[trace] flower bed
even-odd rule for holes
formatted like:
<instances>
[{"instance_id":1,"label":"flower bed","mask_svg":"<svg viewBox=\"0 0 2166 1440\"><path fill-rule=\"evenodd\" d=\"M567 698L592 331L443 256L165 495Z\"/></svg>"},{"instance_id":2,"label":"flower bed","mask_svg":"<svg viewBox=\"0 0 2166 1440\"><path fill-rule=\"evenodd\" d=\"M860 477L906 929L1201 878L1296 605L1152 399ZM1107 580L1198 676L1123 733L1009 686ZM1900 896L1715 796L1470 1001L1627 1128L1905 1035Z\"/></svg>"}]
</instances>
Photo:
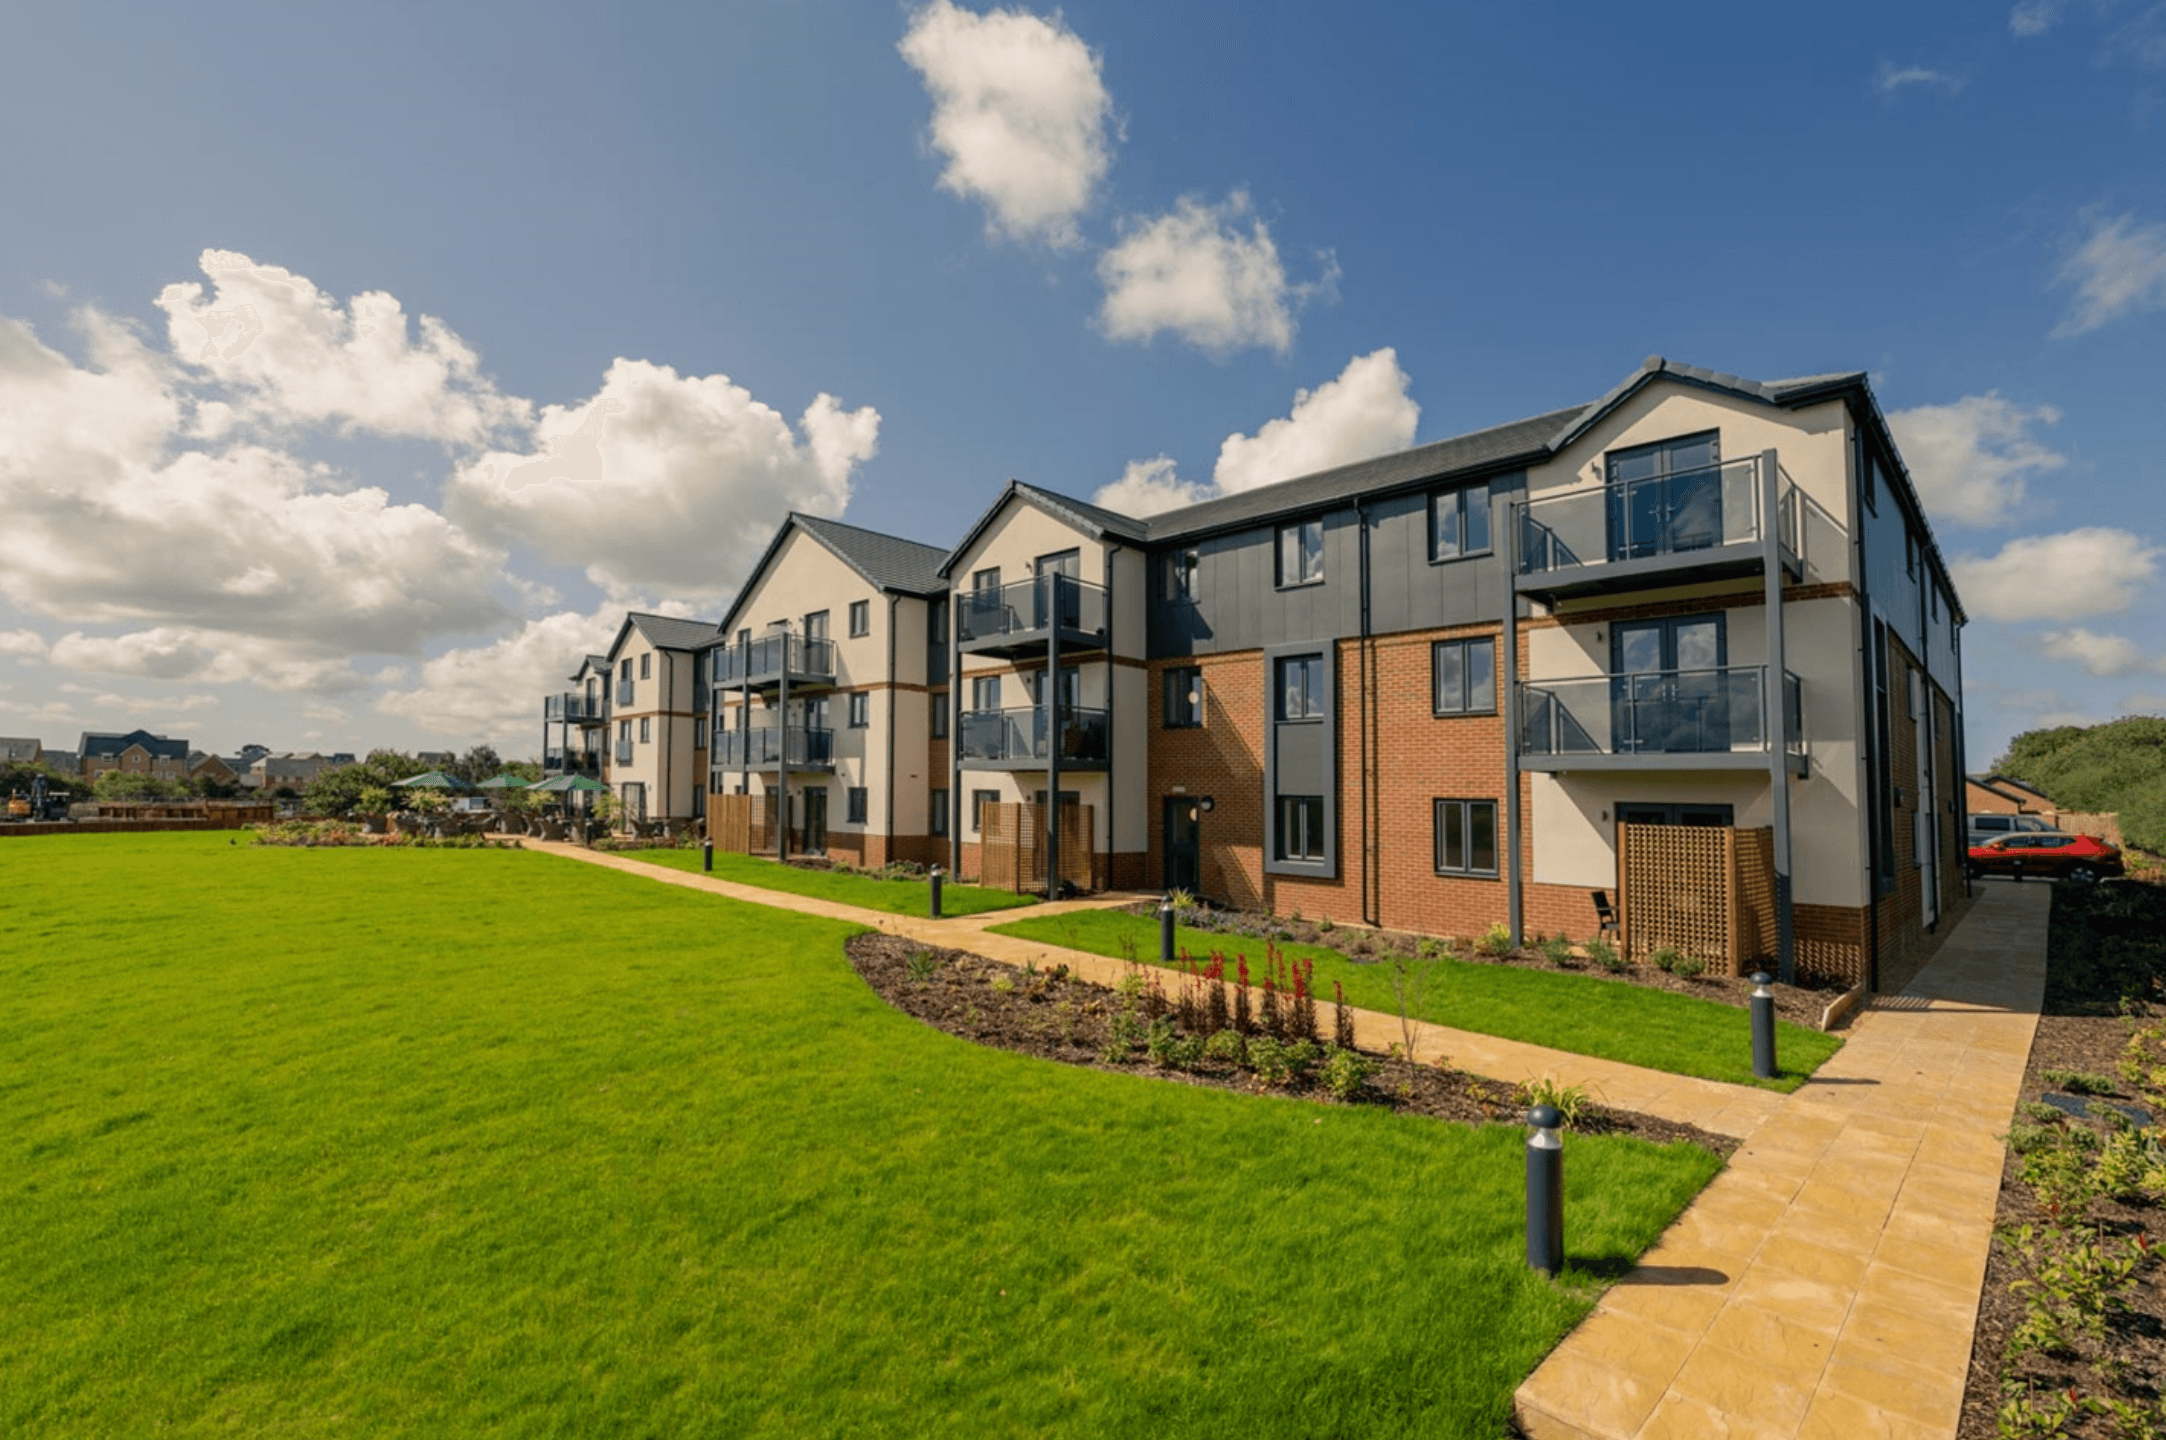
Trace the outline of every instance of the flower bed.
<instances>
[{"instance_id":1,"label":"flower bed","mask_svg":"<svg viewBox=\"0 0 2166 1440\"><path fill-rule=\"evenodd\" d=\"M405 833L371 834L358 824L340 820L296 820L251 827L251 845L314 848L369 847L380 848L521 849L519 839L482 835L466 835L432 838Z\"/></svg>"}]
</instances>

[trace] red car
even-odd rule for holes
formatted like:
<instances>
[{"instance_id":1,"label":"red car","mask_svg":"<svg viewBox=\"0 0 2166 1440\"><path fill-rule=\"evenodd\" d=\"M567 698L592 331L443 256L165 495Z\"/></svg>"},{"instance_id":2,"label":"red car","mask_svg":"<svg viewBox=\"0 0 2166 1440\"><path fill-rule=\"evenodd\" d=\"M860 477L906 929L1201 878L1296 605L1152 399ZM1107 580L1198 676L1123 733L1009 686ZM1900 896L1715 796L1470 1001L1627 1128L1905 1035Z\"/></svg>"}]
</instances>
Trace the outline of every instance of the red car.
<instances>
[{"instance_id":1,"label":"red car","mask_svg":"<svg viewBox=\"0 0 2166 1440\"><path fill-rule=\"evenodd\" d=\"M2125 873L2120 849L2094 837L2053 832L2014 833L1968 849L1968 872L1972 878L1989 875L2060 878L2086 883Z\"/></svg>"}]
</instances>

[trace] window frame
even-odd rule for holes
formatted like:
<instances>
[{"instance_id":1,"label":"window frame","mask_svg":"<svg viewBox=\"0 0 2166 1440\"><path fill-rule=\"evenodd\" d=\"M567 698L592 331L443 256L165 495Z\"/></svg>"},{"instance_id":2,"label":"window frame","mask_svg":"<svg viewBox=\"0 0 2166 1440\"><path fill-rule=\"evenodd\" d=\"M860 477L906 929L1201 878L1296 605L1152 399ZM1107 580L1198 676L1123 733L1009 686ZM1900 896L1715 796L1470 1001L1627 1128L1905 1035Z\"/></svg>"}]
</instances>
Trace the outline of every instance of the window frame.
<instances>
[{"instance_id":1,"label":"window frame","mask_svg":"<svg viewBox=\"0 0 2166 1440\"><path fill-rule=\"evenodd\" d=\"M870 691L853 691L848 694L848 703L846 713L846 726L851 729L862 729L869 728L870 718Z\"/></svg>"},{"instance_id":2,"label":"window frame","mask_svg":"<svg viewBox=\"0 0 2166 1440\"><path fill-rule=\"evenodd\" d=\"M950 737L950 724L949 693L943 692L930 696L931 708L929 724L930 738L936 740L943 740Z\"/></svg>"},{"instance_id":3,"label":"window frame","mask_svg":"<svg viewBox=\"0 0 2166 1440\"><path fill-rule=\"evenodd\" d=\"M1001 710L1001 674L971 676L971 712L997 711ZM989 696L991 704L984 703Z\"/></svg>"},{"instance_id":4,"label":"window frame","mask_svg":"<svg viewBox=\"0 0 2166 1440\"><path fill-rule=\"evenodd\" d=\"M638 743L643 745L651 743L651 717L642 715L639 719L639 726Z\"/></svg>"},{"instance_id":5,"label":"window frame","mask_svg":"<svg viewBox=\"0 0 2166 1440\"><path fill-rule=\"evenodd\" d=\"M1429 559L1431 564L1445 564L1494 554L1494 528L1491 522L1491 484L1487 479L1431 492L1429 507L1430 538ZM1442 548L1443 527L1440 510L1446 503L1454 506L1459 539L1453 552L1445 553ZM1483 542L1478 548L1466 544L1469 513L1479 513ZM1478 511L1468 503L1477 490L1481 497Z\"/></svg>"},{"instance_id":6,"label":"window frame","mask_svg":"<svg viewBox=\"0 0 2166 1440\"><path fill-rule=\"evenodd\" d=\"M946 837L949 832L949 813L950 791L945 787L930 789L929 794L929 835L933 837Z\"/></svg>"},{"instance_id":7,"label":"window frame","mask_svg":"<svg viewBox=\"0 0 2166 1440\"><path fill-rule=\"evenodd\" d=\"M870 600L857 600L849 603L848 612L848 633L850 638L858 638L870 635Z\"/></svg>"},{"instance_id":8,"label":"window frame","mask_svg":"<svg viewBox=\"0 0 2166 1440\"><path fill-rule=\"evenodd\" d=\"M1162 672L1162 705L1161 728L1168 730L1203 728L1203 679L1201 666L1171 666ZM1197 697L1192 705L1189 700L1191 694ZM1178 710L1175 702L1177 694L1179 698Z\"/></svg>"},{"instance_id":9,"label":"window frame","mask_svg":"<svg viewBox=\"0 0 2166 1440\"><path fill-rule=\"evenodd\" d=\"M1276 657L1273 668L1274 692L1272 714L1277 723L1308 724L1320 723L1328 718L1329 694L1330 687L1324 675L1324 655L1319 652ZM1316 677L1313 685L1304 677L1301 689L1306 707L1300 714L1288 714L1287 709L1288 688L1287 675L1291 666L1301 666L1306 673L1312 666Z\"/></svg>"},{"instance_id":10,"label":"window frame","mask_svg":"<svg viewBox=\"0 0 2166 1440\"><path fill-rule=\"evenodd\" d=\"M1194 549L1187 549L1166 554L1163 587L1163 597L1167 602L1192 604L1197 602L1200 576L1200 552Z\"/></svg>"},{"instance_id":11,"label":"window frame","mask_svg":"<svg viewBox=\"0 0 2166 1440\"><path fill-rule=\"evenodd\" d=\"M869 787L863 786L845 786L846 807L845 824L865 825L869 823Z\"/></svg>"},{"instance_id":12,"label":"window frame","mask_svg":"<svg viewBox=\"0 0 2166 1440\"><path fill-rule=\"evenodd\" d=\"M639 658L639 679L647 680L652 678L652 665L653 651L642 652Z\"/></svg>"},{"instance_id":13,"label":"window frame","mask_svg":"<svg viewBox=\"0 0 2166 1440\"><path fill-rule=\"evenodd\" d=\"M1497 714L1497 641L1495 636L1483 635L1436 641L1432 643L1432 714L1437 717L1486 716ZM1442 655L1449 648L1460 652L1460 690L1462 703L1456 707L1445 707L1441 692ZM1488 650L1488 704L1480 709L1472 706L1469 678L1475 671L1469 660L1469 652L1478 645Z\"/></svg>"},{"instance_id":14,"label":"window frame","mask_svg":"<svg viewBox=\"0 0 2166 1440\"><path fill-rule=\"evenodd\" d=\"M971 803L970 816L972 833L982 834L982 812L984 805L991 803L999 803L1000 792L996 789L974 789L971 793Z\"/></svg>"},{"instance_id":15,"label":"window frame","mask_svg":"<svg viewBox=\"0 0 2166 1440\"><path fill-rule=\"evenodd\" d=\"M1327 574L1325 555L1325 521L1321 517L1278 525L1276 533L1277 588L1283 590L1323 584ZM1316 567L1313 575L1303 574L1296 578L1288 578L1288 539L1314 528L1316 536L1315 556ZM1298 548L1301 558L1305 561L1307 549L1305 543Z\"/></svg>"},{"instance_id":16,"label":"window frame","mask_svg":"<svg viewBox=\"0 0 2166 1440\"><path fill-rule=\"evenodd\" d=\"M1433 861L1434 873L1441 877L1460 879L1497 879L1502 871L1502 834L1499 827L1498 802L1493 799L1468 799L1440 797L1433 800L1432 821ZM1487 809L1491 866L1485 869L1474 866L1474 813L1481 809ZM1445 818L1448 811L1458 817L1463 864L1457 868L1447 866L1445 854Z\"/></svg>"},{"instance_id":17,"label":"window frame","mask_svg":"<svg viewBox=\"0 0 2166 1440\"><path fill-rule=\"evenodd\" d=\"M1328 862L1330 830L1325 814L1326 797L1321 795L1282 795L1274 796L1273 858L1277 864L1315 866ZM1305 844L1314 846L1296 852L1289 843L1291 835L1297 835Z\"/></svg>"}]
</instances>

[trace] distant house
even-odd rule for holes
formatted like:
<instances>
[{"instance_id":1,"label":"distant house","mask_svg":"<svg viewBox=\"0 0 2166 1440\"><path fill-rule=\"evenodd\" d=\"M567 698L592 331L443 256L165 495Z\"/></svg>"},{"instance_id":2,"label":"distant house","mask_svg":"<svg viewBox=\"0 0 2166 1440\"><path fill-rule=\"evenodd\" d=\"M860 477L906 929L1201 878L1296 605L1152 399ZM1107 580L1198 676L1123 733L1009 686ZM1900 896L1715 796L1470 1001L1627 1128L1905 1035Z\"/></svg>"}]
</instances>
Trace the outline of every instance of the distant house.
<instances>
[{"instance_id":1,"label":"distant house","mask_svg":"<svg viewBox=\"0 0 2166 1440\"><path fill-rule=\"evenodd\" d=\"M201 751L192 751L188 758L188 774L192 779L206 780L225 785L239 784L240 775L230 763L220 757Z\"/></svg>"},{"instance_id":2,"label":"distant house","mask_svg":"<svg viewBox=\"0 0 2166 1440\"><path fill-rule=\"evenodd\" d=\"M416 760L435 769L442 769L454 763L457 759L456 752L417 751L414 756Z\"/></svg>"},{"instance_id":3,"label":"distant house","mask_svg":"<svg viewBox=\"0 0 2166 1440\"><path fill-rule=\"evenodd\" d=\"M33 738L0 737L0 763L19 764L34 764L39 762L44 754L40 740Z\"/></svg>"},{"instance_id":4,"label":"distant house","mask_svg":"<svg viewBox=\"0 0 2166 1440\"><path fill-rule=\"evenodd\" d=\"M77 752L46 750L42 752L42 762L46 768L60 774L73 775L80 773L79 757Z\"/></svg>"},{"instance_id":5,"label":"distant house","mask_svg":"<svg viewBox=\"0 0 2166 1440\"><path fill-rule=\"evenodd\" d=\"M187 740L161 736L139 729L123 733L83 732L78 749L78 773L93 782L106 771L114 770L166 779L181 779L187 775L191 746Z\"/></svg>"},{"instance_id":6,"label":"distant house","mask_svg":"<svg viewBox=\"0 0 2166 1440\"><path fill-rule=\"evenodd\" d=\"M284 752L263 756L250 767L251 787L272 793L281 789L302 790L321 772L337 763L332 758L317 752Z\"/></svg>"},{"instance_id":7,"label":"distant house","mask_svg":"<svg viewBox=\"0 0 2166 1440\"><path fill-rule=\"evenodd\" d=\"M1966 776L1966 803L1968 812L1974 814L2030 814L2051 815L2057 810L2051 799L2026 782L1997 774Z\"/></svg>"}]
</instances>

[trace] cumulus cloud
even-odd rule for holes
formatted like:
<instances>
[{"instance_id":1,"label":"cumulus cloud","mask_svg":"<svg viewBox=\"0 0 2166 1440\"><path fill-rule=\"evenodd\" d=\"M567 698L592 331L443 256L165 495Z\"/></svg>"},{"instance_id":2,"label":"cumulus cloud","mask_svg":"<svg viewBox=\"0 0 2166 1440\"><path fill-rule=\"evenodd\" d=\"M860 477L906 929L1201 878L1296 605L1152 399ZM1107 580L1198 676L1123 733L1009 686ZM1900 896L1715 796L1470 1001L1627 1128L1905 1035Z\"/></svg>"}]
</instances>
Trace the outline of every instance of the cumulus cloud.
<instances>
[{"instance_id":1,"label":"cumulus cloud","mask_svg":"<svg viewBox=\"0 0 2166 1440\"><path fill-rule=\"evenodd\" d=\"M2159 549L2128 531L2107 527L2088 527L2059 533L2011 540L1992 558L1959 557L1950 564L1954 579L1971 615L1999 621L2050 620L2066 621L2125 610L2136 598L2136 587L2154 576Z\"/></svg>"},{"instance_id":2,"label":"cumulus cloud","mask_svg":"<svg viewBox=\"0 0 2166 1440\"><path fill-rule=\"evenodd\" d=\"M380 291L364 292L342 306L304 277L232 251L206 250L199 261L210 287L194 282L170 284L159 295L173 353L181 362L227 386L232 399L206 405L198 432L215 439L238 417L276 424L331 424L353 431L472 444L529 420L528 402L501 394L480 370L478 354L437 317L420 316L416 341L399 299Z\"/></svg>"},{"instance_id":3,"label":"cumulus cloud","mask_svg":"<svg viewBox=\"0 0 2166 1440\"><path fill-rule=\"evenodd\" d=\"M1330 292L1339 272L1327 256L1324 277L1307 284L1291 284L1267 225L1252 216L1248 195L1237 190L1220 204L1210 205L1192 196L1183 197L1172 211L1150 219L1125 221L1121 240L1099 258L1098 273L1105 290L1098 321L1109 339L1147 342L1167 332L1218 356L1251 346L1287 353L1297 328L1294 312L1314 295Z\"/></svg>"},{"instance_id":4,"label":"cumulus cloud","mask_svg":"<svg viewBox=\"0 0 2166 1440\"><path fill-rule=\"evenodd\" d=\"M1121 478L1097 491L1095 502L1125 514L1142 516L1280 481L1402 449L1413 443L1420 407L1408 394L1409 377L1398 367L1395 350L1388 347L1352 359L1338 377L1311 390L1297 390L1290 414L1265 423L1253 436L1237 433L1223 441L1210 486L1180 478L1174 461L1164 456L1130 462Z\"/></svg>"},{"instance_id":5,"label":"cumulus cloud","mask_svg":"<svg viewBox=\"0 0 2166 1440\"><path fill-rule=\"evenodd\" d=\"M79 671L142 679L218 683L250 682L274 691L334 695L359 689L363 682L347 657L304 639L212 631L183 626L162 626L101 637L72 631L53 643L51 658L55 665Z\"/></svg>"},{"instance_id":6,"label":"cumulus cloud","mask_svg":"<svg viewBox=\"0 0 2166 1440\"><path fill-rule=\"evenodd\" d=\"M2070 660L2080 664L2094 675L2106 676L2125 675L2147 667L2148 663L2142 649L2127 638L2116 635L2098 634L2081 627L2049 632L2041 637L2041 650L2050 658Z\"/></svg>"},{"instance_id":7,"label":"cumulus cloud","mask_svg":"<svg viewBox=\"0 0 2166 1440\"><path fill-rule=\"evenodd\" d=\"M1929 513L1960 523L1983 525L2000 521L2023 496L2028 478L2062 468L2067 459L2038 441L2033 428L2058 423L2061 413L2052 406L2025 407L1991 393L1963 397L1952 404L1920 406L1887 415L1908 467Z\"/></svg>"},{"instance_id":8,"label":"cumulus cloud","mask_svg":"<svg viewBox=\"0 0 2166 1440\"><path fill-rule=\"evenodd\" d=\"M0 655L11 655L20 657L41 658L46 654L47 646L42 636L27 629L0 630Z\"/></svg>"},{"instance_id":9,"label":"cumulus cloud","mask_svg":"<svg viewBox=\"0 0 2166 1440\"><path fill-rule=\"evenodd\" d=\"M1880 95L1889 96L1907 87L1921 87L1940 90L1948 94L1955 94L1963 88L1966 82L1963 78L1949 72L1919 65L1897 66L1887 61L1882 61L1876 73L1874 87Z\"/></svg>"},{"instance_id":10,"label":"cumulus cloud","mask_svg":"<svg viewBox=\"0 0 2166 1440\"><path fill-rule=\"evenodd\" d=\"M450 736L484 736L493 744L516 746L522 754L534 739L539 710L537 697L567 685L569 673L582 655L606 648L624 618L621 608L606 607L593 614L559 613L525 623L517 632L486 646L452 650L425 663L414 687L387 692L374 702L378 712L407 719L428 732Z\"/></svg>"},{"instance_id":11,"label":"cumulus cloud","mask_svg":"<svg viewBox=\"0 0 2166 1440\"><path fill-rule=\"evenodd\" d=\"M914 14L898 49L921 77L934 105L929 142L945 163L938 183L944 190L985 204L990 234L1069 248L1081 242L1076 224L1111 164L1111 99L1102 79L1100 59L1059 19L1004 8L977 15L944 0L935 0Z\"/></svg>"},{"instance_id":12,"label":"cumulus cloud","mask_svg":"<svg viewBox=\"0 0 2166 1440\"><path fill-rule=\"evenodd\" d=\"M2083 334L2125 316L2166 308L2166 224L2138 224L2132 215L2094 219L2089 234L2062 265L2056 283L2075 287L2073 307L2053 332L2057 338Z\"/></svg>"},{"instance_id":13,"label":"cumulus cloud","mask_svg":"<svg viewBox=\"0 0 2166 1440\"><path fill-rule=\"evenodd\" d=\"M491 452L460 465L446 490L446 510L459 524L500 541L528 543L554 561L584 565L588 577L615 597L659 588L686 600L712 600L732 590L788 511L838 516L847 504L853 471L876 453L880 415L870 407L847 411L834 397L821 393L803 413L794 432L788 420L724 376L680 376L670 367L618 358L596 395L577 405L543 409L538 447L524 452Z\"/></svg>"}]
</instances>

